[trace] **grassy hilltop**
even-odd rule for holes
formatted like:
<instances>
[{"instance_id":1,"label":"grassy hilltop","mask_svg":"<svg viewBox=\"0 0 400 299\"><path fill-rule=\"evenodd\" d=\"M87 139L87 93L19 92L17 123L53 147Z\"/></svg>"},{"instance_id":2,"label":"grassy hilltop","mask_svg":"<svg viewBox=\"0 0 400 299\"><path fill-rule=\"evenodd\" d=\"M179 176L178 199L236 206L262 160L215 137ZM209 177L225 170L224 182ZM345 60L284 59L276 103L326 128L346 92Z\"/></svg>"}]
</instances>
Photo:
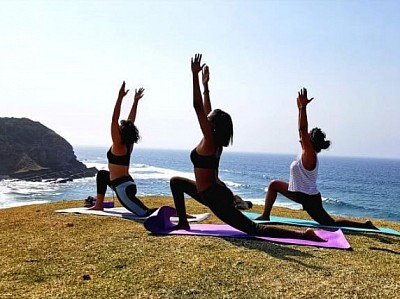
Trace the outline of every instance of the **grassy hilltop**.
<instances>
[{"instance_id":1,"label":"grassy hilltop","mask_svg":"<svg viewBox=\"0 0 400 299\"><path fill-rule=\"evenodd\" d=\"M115 218L53 213L57 209L81 206L81 201L66 201L57 203L29 206L0 210L1 237L0 242L0 298L219 298L400 298L400 238L375 234L345 233L354 250L349 251L290 245L281 245L251 240L188 236L152 236L144 229L141 222ZM144 202L149 206L173 205L170 197L145 197ZM276 207L273 211L274 215L304 218L308 216L302 211L295 211ZM206 208L189 199L187 212L198 213L208 212ZM375 224L400 230L400 223L376 220ZM205 223L220 223L212 214ZM252 210L261 211L261 206L256 206Z\"/></svg>"}]
</instances>

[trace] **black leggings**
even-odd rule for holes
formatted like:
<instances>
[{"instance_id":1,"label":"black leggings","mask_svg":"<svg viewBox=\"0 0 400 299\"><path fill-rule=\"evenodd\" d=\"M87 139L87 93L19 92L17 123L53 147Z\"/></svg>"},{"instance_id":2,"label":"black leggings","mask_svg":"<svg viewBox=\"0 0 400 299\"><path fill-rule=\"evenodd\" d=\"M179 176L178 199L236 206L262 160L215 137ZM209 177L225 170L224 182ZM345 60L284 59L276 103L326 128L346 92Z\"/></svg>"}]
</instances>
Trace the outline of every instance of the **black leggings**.
<instances>
[{"instance_id":1,"label":"black leggings","mask_svg":"<svg viewBox=\"0 0 400 299\"><path fill-rule=\"evenodd\" d=\"M154 209L150 209L146 206L136 197L137 189L136 184L131 176L126 176L118 178L110 182L110 176L109 171L104 170L100 170L97 175L96 179L97 187L97 193L100 194L105 195L107 187L108 186L115 191L118 199L123 206L130 211L136 215L141 216L148 216L156 210Z\"/></svg>"},{"instance_id":2,"label":"black leggings","mask_svg":"<svg viewBox=\"0 0 400 299\"><path fill-rule=\"evenodd\" d=\"M294 196L293 195L293 200L298 203L302 205L304 210L310 215L310 217L320 224L330 226L336 224L335 220L329 215L323 207L322 202L322 198L320 193L314 195L310 195L300 192L292 192Z\"/></svg>"},{"instance_id":3,"label":"black leggings","mask_svg":"<svg viewBox=\"0 0 400 299\"><path fill-rule=\"evenodd\" d=\"M195 181L180 177L173 177L170 181L170 185L176 208L179 219L186 217L186 212L184 200L184 193L186 193L197 201L211 209L212 212L221 220L227 224L237 229L250 235L280 237L286 236L287 237L302 238L302 233L287 230L255 223L235 208L233 193L226 186L217 184L200 193L197 190Z\"/></svg>"},{"instance_id":4,"label":"black leggings","mask_svg":"<svg viewBox=\"0 0 400 299\"><path fill-rule=\"evenodd\" d=\"M111 188L112 188L110 180L110 175L109 171L105 170L99 170L96 177L96 180L97 194L105 195L106 194L107 186Z\"/></svg>"}]
</instances>

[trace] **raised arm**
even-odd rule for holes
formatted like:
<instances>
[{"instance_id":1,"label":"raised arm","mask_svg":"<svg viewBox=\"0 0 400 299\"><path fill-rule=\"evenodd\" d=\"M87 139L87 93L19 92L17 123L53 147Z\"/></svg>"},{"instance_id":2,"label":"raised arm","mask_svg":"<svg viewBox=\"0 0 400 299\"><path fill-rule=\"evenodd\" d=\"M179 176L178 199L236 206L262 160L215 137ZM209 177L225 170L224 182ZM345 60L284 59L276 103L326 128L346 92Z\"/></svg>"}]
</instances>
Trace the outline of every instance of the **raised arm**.
<instances>
[{"instance_id":1,"label":"raised arm","mask_svg":"<svg viewBox=\"0 0 400 299\"><path fill-rule=\"evenodd\" d=\"M308 123L306 107L314 98L308 99L307 96L307 91L305 87L298 92L297 102L298 110L298 127L300 139L302 150L302 161L303 165L306 169L311 170L315 168L316 162L316 154L311 142L308 130Z\"/></svg>"},{"instance_id":2,"label":"raised arm","mask_svg":"<svg viewBox=\"0 0 400 299\"><path fill-rule=\"evenodd\" d=\"M209 83L209 67L206 65L205 65L202 71L202 80L204 91L203 89L203 94L204 98L203 103L204 110L207 116L212 110L211 103L210 99L208 81Z\"/></svg>"},{"instance_id":3,"label":"raised arm","mask_svg":"<svg viewBox=\"0 0 400 299\"><path fill-rule=\"evenodd\" d=\"M129 91L130 90L125 90L125 81L123 81L119 91L117 101L116 101L112 117L111 128L111 135L113 143L114 144L120 144L122 143L122 139L119 130L119 120L122 101Z\"/></svg>"},{"instance_id":4,"label":"raised arm","mask_svg":"<svg viewBox=\"0 0 400 299\"><path fill-rule=\"evenodd\" d=\"M144 88L139 88L139 90L135 89L135 93L134 100L131 110L128 117L128 120L130 120L134 123L136 119L137 109L138 104L139 100L143 97Z\"/></svg>"},{"instance_id":5,"label":"raised arm","mask_svg":"<svg viewBox=\"0 0 400 299\"><path fill-rule=\"evenodd\" d=\"M213 140L213 136L211 127L209 122L207 118L208 113L206 112L205 107L201 93L200 88L198 74L203 68L205 64L201 65L201 61L202 55L200 54L196 54L194 59L191 59L191 64L193 84L193 105L205 140ZM210 103L206 109L211 109ZM208 100L209 102L209 97Z\"/></svg>"}]
</instances>

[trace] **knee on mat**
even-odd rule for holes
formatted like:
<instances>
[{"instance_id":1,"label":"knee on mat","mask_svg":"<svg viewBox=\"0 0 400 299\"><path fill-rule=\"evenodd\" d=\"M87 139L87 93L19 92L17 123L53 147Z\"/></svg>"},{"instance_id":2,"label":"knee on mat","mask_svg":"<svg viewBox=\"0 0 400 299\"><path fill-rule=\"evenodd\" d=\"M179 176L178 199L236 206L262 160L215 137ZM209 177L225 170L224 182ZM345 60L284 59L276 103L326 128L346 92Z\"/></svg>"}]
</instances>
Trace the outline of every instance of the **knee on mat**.
<instances>
[{"instance_id":1,"label":"knee on mat","mask_svg":"<svg viewBox=\"0 0 400 299\"><path fill-rule=\"evenodd\" d=\"M321 223L322 225L331 226L335 226L338 224L333 220L331 221L324 221Z\"/></svg>"},{"instance_id":2,"label":"knee on mat","mask_svg":"<svg viewBox=\"0 0 400 299\"><path fill-rule=\"evenodd\" d=\"M317 221L315 222L317 222L321 225L328 226L335 226L336 224L335 220L331 219L333 220L323 219L322 220L320 219Z\"/></svg>"}]
</instances>

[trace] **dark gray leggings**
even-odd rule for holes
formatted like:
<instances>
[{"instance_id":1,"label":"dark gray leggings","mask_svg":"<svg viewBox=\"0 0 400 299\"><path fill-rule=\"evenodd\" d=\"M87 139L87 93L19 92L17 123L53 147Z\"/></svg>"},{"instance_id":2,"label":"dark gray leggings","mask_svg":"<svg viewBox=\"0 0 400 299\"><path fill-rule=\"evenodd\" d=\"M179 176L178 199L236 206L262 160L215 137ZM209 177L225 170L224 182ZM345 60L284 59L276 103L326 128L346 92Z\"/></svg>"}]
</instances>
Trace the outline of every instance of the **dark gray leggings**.
<instances>
[{"instance_id":1,"label":"dark gray leggings","mask_svg":"<svg viewBox=\"0 0 400 299\"><path fill-rule=\"evenodd\" d=\"M131 176L126 176L110 181L110 175L109 171L104 170L100 170L97 174L96 179L97 189L97 193L100 194L105 195L107 186L114 190L120 203L127 209L133 213L139 216L148 216L153 213L157 209L150 209L142 202L136 197L137 189L136 184Z\"/></svg>"},{"instance_id":2,"label":"dark gray leggings","mask_svg":"<svg viewBox=\"0 0 400 299\"><path fill-rule=\"evenodd\" d=\"M250 235L277 237L285 237L300 238L304 235L300 232L287 230L271 226L259 224L252 221L235 208L233 194L230 189L223 185L217 184L200 193L197 190L195 181L182 177L173 177L170 181L170 185L176 208L179 219L183 219L186 218L186 210L184 200L184 192L197 201L211 209L212 212L221 220L225 223L237 229Z\"/></svg>"}]
</instances>

